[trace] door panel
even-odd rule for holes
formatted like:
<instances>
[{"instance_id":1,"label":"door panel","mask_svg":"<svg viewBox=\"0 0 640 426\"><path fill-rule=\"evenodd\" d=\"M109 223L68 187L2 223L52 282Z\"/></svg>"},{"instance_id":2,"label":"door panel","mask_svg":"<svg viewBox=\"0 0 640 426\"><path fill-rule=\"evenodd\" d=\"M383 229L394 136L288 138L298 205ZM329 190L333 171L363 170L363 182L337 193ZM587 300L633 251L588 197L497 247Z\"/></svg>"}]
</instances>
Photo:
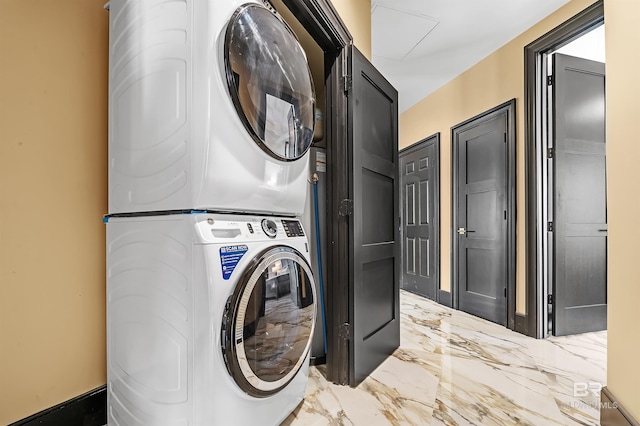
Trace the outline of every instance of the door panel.
<instances>
[{"instance_id":1,"label":"door panel","mask_svg":"<svg viewBox=\"0 0 640 426\"><path fill-rule=\"evenodd\" d=\"M497 190L489 189L467 194L466 202L468 214L467 215L467 233L473 233L473 238L493 241L499 237L501 221L495 218L499 218L498 211L498 207L499 194Z\"/></svg>"},{"instance_id":2,"label":"door panel","mask_svg":"<svg viewBox=\"0 0 640 426\"><path fill-rule=\"evenodd\" d=\"M388 258L383 260L368 262L363 264L362 272L363 282L367 284L363 286L363 304L369 307L366 311L362 312L362 335L365 340L378 330L394 320L395 317L394 306L388 302L393 300L397 297L394 293L394 287L389 284L394 282L394 258Z\"/></svg>"},{"instance_id":3,"label":"door panel","mask_svg":"<svg viewBox=\"0 0 640 426\"><path fill-rule=\"evenodd\" d=\"M362 194L362 207L365 214L363 218L363 228L367 230L362 236L364 245L375 244L381 242L393 242L395 237L394 214L394 198L396 195L396 191L394 187L395 179L372 171L363 167L362 174L362 183L364 190Z\"/></svg>"},{"instance_id":4,"label":"door panel","mask_svg":"<svg viewBox=\"0 0 640 426\"><path fill-rule=\"evenodd\" d=\"M430 278L431 274L430 251L429 246L430 239L424 238L419 238L420 246L420 278Z\"/></svg>"},{"instance_id":5,"label":"door panel","mask_svg":"<svg viewBox=\"0 0 640 426\"><path fill-rule=\"evenodd\" d=\"M420 183L419 199L418 208L420 216L420 225L429 225L430 219L430 209L431 207L429 201L429 187L433 184L433 180L430 180L428 176L427 179L421 180ZM426 168L419 170L422 171L426 171Z\"/></svg>"},{"instance_id":6,"label":"door panel","mask_svg":"<svg viewBox=\"0 0 640 426\"><path fill-rule=\"evenodd\" d=\"M397 219L399 215L398 166L397 92L357 49L351 48L352 89L348 93L349 129L351 144L353 212L350 222L352 232L353 278L350 282L350 322L352 331L350 346L349 385L356 386L365 378L399 346L400 334L399 299L399 234Z\"/></svg>"},{"instance_id":7,"label":"door panel","mask_svg":"<svg viewBox=\"0 0 640 426\"><path fill-rule=\"evenodd\" d=\"M607 329L607 234L606 179L605 100L605 64L555 53L553 59L553 112L554 146L553 173L554 177L553 200L553 223L554 266L553 283L553 335L565 335Z\"/></svg>"},{"instance_id":8,"label":"door panel","mask_svg":"<svg viewBox=\"0 0 640 426\"><path fill-rule=\"evenodd\" d=\"M406 262L406 266L405 273L413 275L417 274L416 273L416 238L408 237L407 236L406 240L406 256L405 254Z\"/></svg>"},{"instance_id":9,"label":"door panel","mask_svg":"<svg viewBox=\"0 0 640 426\"><path fill-rule=\"evenodd\" d=\"M455 240L454 275L454 285L459 309L502 325L507 325L507 290L511 259L509 239L509 196L510 186L508 148L509 114L513 114L513 108L510 104L464 123L453 130L454 152L454 204L454 236Z\"/></svg>"},{"instance_id":10,"label":"door panel","mask_svg":"<svg viewBox=\"0 0 640 426\"><path fill-rule=\"evenodd\" d=\"M494 295L493 284L500 272L497 267L498 263L496 258L495 251L485 248L467 248L467 276L473 277L473 279L468 279L466 291L474 294L492 299L497 299Z\"/></svg>"},{"instance_id":11,"label":"door panel","mask_svg":"<svg viewBox=\"0 0 640 426\"><path fill-rule=\"evenodd\" d=\"M564 161L559 167L564 171L561 191L559 195L563 197L563 206L566 217L575 219L568 226L576 224L603 224L607 223L606 210L606 156L582 152L574 153L564 150L561 154Z\"/></svg>"},{"instance_id":12,"label":"door panel","mask_svg":"<svg viewBox=\"0 0 640 426\"><path fill-rule=\"evenodd\" d=\"M404 245L401 279L402 288L433 300L438 300L439 278L439 201L438 197L439 185L439 135L435 135L405 150L400 153L400 171L402 235Z\"/></svg>"}]
</instances>

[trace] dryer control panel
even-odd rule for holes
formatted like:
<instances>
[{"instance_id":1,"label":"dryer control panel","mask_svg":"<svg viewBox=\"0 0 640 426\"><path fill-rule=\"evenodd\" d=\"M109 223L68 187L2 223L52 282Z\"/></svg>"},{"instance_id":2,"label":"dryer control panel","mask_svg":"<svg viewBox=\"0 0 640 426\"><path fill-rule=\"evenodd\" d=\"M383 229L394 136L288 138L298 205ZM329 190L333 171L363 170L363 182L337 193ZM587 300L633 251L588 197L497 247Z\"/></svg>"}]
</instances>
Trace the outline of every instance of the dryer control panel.
<instances>
[{"instance_id":1,"label":"dryer control panel","mask_svg":"<svg viewBox=\"0 0 640 426\"><path fill-rule=\"evenodd\" d=\"M285 231L287 237L304 237L305 235L301 223L297 220L282 220L282 224Z\"/></svg>"}]
</instances>

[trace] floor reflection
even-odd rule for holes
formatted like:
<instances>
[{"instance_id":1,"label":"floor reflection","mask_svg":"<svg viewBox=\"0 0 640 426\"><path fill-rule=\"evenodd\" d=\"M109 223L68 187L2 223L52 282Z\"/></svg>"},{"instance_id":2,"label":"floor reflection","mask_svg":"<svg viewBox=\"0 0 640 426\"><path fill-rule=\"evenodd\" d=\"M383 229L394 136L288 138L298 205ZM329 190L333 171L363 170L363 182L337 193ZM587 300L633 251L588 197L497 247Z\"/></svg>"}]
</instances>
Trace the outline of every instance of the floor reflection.
<instances>
[{"instance_id":1,"label":"floor reflection","mask_svg":"<svg viewBox=\"0 0 640 426\"><path fill-rule=\"evenodd\" d=\"M536 340L459 311L455 311L409 293L401 292L401 347L356 389L331 384L326 381L323 367L312 367L305 400L283 424L288 425L467 425L599 425L598 398L594 396L574 397L574 383L591 381L606 385L606 332L590 333L574 336Z\"/></svg>"}]
</instances>

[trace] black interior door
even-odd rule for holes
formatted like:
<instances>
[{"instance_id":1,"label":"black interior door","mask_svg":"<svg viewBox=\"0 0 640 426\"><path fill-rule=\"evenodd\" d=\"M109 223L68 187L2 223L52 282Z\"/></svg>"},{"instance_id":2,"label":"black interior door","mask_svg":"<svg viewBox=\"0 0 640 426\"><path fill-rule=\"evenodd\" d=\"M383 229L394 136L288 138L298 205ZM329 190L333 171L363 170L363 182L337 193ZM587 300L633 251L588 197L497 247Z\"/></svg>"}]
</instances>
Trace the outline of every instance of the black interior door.
<instances>
[{"instance_id":1,"label":"black interior door","mask_svg":"<svg viewBox=\"0 0 640 426\"><path fill-rule=\"evenodd\" d=\"M553 238L554 244L553 335L565 335L607 329L607 219L606 186L605 99L605 64L555 53L553 63L553 98L554 157L553 161L554 177L554 197Z\"/></svg>"},{"instance_id":2,"label":"black interior door","mask_svg":"<svg viewBox=\"0 0 640 426\"><path fill-rule=\"evenodd\" d=\"M440 247L439 234L439 133L429 138L400 152L400 188L402 224L402 267L401 282L402 288L433 300L437 300L437 294L439 286L439 251Z\"/></svg>"},{"instance_id":3,"label":"black interior door","mask_svg":"<svg viewBox=\"0 0 640 426\"><path fill-rule=\"evenodd\" d=\"M513 179L509 175L513 170L509 142L510 125L512 121L514 106L512 102L468 121L453 129L454 193L454 290L457 294L458 309L502 325L507 325L507 295L514 259L510 242L510 219L513 213L509 201Z\"/></svg>"},{"instance_id":4,"label":"black interior door","mask_svg":"<svg viewBox=\"0 0 640 426\"><path fill-rule=\"evenodd\" d=\"M349 151L352 168L350 190L353 203L353 211L350 219L352 274L349 284L350 307L349 318L352 332L349 343L349 384L354 387L365 378L399 346L400 338L399 293L399 226L397 92L389 83L357 49L351 48L350 61L351 89L347 84L348 96L348 128L350 142ZM345 208L349 209L347 200Z\"/></svg>"}]
</instances>

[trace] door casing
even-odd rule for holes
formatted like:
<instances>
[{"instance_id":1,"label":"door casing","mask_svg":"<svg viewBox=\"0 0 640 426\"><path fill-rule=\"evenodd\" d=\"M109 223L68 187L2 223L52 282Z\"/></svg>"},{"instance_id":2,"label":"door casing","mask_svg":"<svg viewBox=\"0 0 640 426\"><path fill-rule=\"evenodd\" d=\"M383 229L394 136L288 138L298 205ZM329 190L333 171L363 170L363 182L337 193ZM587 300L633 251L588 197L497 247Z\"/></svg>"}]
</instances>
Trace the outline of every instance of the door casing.
<instances>
[{"instance_id":1,"label":"door casing","mask_svg":"<svg viewBox=\"0 0 640 426\"><path fill-rule=\"evenodd\" d=\"M325 281L327 296L325 308L327 339L327 379L337 384L345 385L349 383L348 335L341 326L349 322L349 278L350 268L348 248L349 223L339 212L340 201L349 198L349 183L350 177L347 172L339 173L347 170L348 129L347 116L347 99L344 89L344 76L348 75L348 53L346 47L353 43L353 38L329 0L282 0L283 4L291 11L325 53L325 87L326 91L325 132L325 137L327 148L327 239L327 276Z\"/></svg>"},{"instance_id":2,"label":"door casing","mask_svg":"<svg viewBox=\"0 0 640 426\"><path fill-rule=\"evenodd\" d=\"M546 296L548 282L546 278L545 255L549 243L547 238L546 217L544 212L547 189L544 179L546 156L546 113L544 109L546 105L547 54L574 40L604 22L604 0L600 0L528 45L524 48L525 72L524 113L525 117L525 233L525 270L526 313L516 313L516 331L532 337L543 338L547 336L547 327L545 310L547 306Z\"/></svg>"},{"instance_id":3,"label":"door casing","mask_svg":"<svg viewBox=\"0 0 640 426\"><path fill-rule=\"evenodd\" d=\"M498 114L507 113L506 165L507 169L506 174L507 242L507 263L506 267L507 287L507 309L506 316L508 329L515 329L516 287L516 155L516 101L513 99L471 118L451 128L452 153L451 160L452 182L452 194L451 239L452 243L451 260L451 284L453 307L458 310L458 256L459 244L455 228L460 213L458 207L458 146L457 141L462 130L472 123L493 118Z\"/></svg>"}]
</instances>

